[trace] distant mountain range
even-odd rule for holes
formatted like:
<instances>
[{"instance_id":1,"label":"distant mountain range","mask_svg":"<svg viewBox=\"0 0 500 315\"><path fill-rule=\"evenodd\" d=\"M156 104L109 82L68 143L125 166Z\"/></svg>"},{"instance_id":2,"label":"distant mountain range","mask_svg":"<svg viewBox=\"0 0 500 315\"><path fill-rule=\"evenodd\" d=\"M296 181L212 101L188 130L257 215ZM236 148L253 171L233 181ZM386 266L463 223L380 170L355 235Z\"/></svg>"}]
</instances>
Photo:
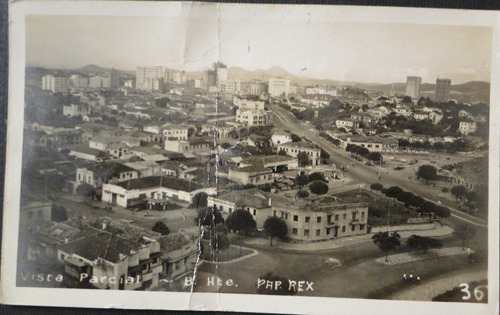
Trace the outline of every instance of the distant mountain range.
<instances>
[{"instance_id":1,"label":"distant mountain range","mask_svg":"<svg viewBox=\"0 0 500 315\"><path fill-rule=\"evenodd\" d=\"M91 64L74 70L84 73L100 73L109 72L113 69L112 68L104 68L97 65ZM135 75L136 71L134 70L128 71L124 70L114 69L115 70L119 73L125 74L128 75Z\"/></svg>"}]
</instances>

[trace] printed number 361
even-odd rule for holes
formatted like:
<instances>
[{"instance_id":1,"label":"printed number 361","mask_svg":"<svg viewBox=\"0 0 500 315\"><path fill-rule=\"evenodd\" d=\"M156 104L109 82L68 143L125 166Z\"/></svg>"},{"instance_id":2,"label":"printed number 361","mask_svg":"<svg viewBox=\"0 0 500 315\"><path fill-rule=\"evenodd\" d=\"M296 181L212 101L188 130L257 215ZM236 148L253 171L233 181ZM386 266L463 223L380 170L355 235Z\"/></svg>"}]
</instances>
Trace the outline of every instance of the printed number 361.
<instances>
[{"instance_id":1,"label":"printed number 361","mask_svg":"<svg viewBox=\"0 0 500 315\"><path fill-rule=\"evenodd\" d=\"M482 301L484 298L485 294L484 289L488 288L487 287L486 285L480 285L476 287L475 287L473 292L474 296L477 301ZM462 283L460 284L461 292L465 293L465 295L461 298L464 300L470 300L471 296L470 290L469 289L469 285L466 283Z\"/></svg>"}]
</instances>

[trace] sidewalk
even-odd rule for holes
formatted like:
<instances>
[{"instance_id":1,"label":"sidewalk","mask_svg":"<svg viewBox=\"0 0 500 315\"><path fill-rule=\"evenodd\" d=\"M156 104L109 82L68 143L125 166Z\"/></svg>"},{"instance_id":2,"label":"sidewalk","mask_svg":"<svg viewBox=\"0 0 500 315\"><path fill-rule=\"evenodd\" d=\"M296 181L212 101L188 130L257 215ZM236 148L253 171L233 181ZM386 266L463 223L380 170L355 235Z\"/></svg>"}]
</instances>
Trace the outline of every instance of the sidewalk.
<instances>
[{"instance_id":1,"label":"sidewalk","mask_svg":"<svg viewBox=\"0 0 500 315\"><path fill-rule=\"evenodd\" d=\"M373 233L363 235L347 237L343 237L331 240L318 242L306 243L295 243L283 242L276 238L273 242L273 247L276 248L288 250L305 251L317 251L334 249L349 246L366 243L372 243L372 239ZM434 237L451 235L453 233L453 229L447 226L442 226L439 224L435 224L435 229L428 230L408 231L399 231L401 238L407 238L412 235L415 234L428 237ZM248 239L248 238L243 241L247 244L268 247L270 243L268 239L260 238L256 238Z\"/></svg>"}]
</instances>

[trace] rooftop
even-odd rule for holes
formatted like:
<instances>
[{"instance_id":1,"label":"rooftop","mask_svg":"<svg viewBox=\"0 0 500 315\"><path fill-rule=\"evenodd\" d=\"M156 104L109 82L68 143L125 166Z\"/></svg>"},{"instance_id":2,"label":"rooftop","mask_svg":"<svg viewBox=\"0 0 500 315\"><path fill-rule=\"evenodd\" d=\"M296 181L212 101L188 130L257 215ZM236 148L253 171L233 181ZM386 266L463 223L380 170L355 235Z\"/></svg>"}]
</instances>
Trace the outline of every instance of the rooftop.
<instances>
[{"instance_id":1,"label":"rooftop","mask_svg":"<svg viewBox=\"0 0 500 315\"><path fill-rule=\"evenodd\" d=\"M280 147L297 148L301 148L314 149L319 150L316 146L310 143L304 141L301 141L297 142L290 142L283 144L279 144Z\"/></svg>"},{"instance_id":2,"label":"rooftop","mask_svg":"<svg viewBox=\"0 0 500 315\"><path fill-rule=\"evenodd\" d=\"M143 189L155 187L162 187L180 191L191 192L203 188L201 185L185 180L169 176L153 176L149 177L144 177L142 178L129 180L115 184L115 185L123 188L129 190L139 189Z\"/></svg>"}]
</instances>

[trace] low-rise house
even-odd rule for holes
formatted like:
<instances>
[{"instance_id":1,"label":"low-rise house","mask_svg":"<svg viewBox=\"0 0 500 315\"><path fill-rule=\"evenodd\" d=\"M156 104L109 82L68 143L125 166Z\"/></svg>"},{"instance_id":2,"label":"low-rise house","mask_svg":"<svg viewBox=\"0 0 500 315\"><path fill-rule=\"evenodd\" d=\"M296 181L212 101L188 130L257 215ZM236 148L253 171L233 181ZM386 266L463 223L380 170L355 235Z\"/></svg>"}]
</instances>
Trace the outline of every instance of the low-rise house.
<instances>
[{"instance_id":1,"label":"low-rise house","mask_svg":"<svg viewBox=\"0 0 500 315\"><path fill-rule=\"evenodd\" d=\"M346 130L349 129L357 128L359 125L357 122L350 118L345 118L341 119L337 119L335 123L336 127L339 128L345 128Z\"/></svg>"},{"instance_id":2,"label":"low-rise house","mask_svg":"<svg viewBox=\"0 0 500 315\"><path fill-rule=\"evenodd\" d=\"M93 161L104 161L113 158L112 156L102 151L82 145L76 145L78 146L73 146L69 148L69 155L74 157L78 159Z\"/></svg>"},{"instance_id":3,"label":"low-rise house","mask_svg":"<svg viewBox=\"0 0 500 315\"><path fill-rule=\"evenodd\" d=\"M271 141L275 147L276 146L279 144L282 144L290 142L292 142L291 136L287 133L283 133L275 132L271 137Z\"/></svg>"},{"instance_id":4,"label":"low-rise house","mask_svg":"<svg viewBox=\"0 0 500 315\"><path fill-rule=\"evenodd\" d=\"M103 183L111 182L116 181L122 181L130 179L134 179L139 177L138 171L124 165L116 163L97 163L89 165L83 166L78 167L76 173L76 182L77 186L84 183L88 184L94 187L101 187Z\"/></svg>"},{"instance_id":5,"label":"low-rise house","mask_svg":"<svg viewBox=\"0 0 500 315\"><path fill-rule=\"evenodd\" d=\"M180 279L185 276L193 273L195 270L200 250L199 245L199 237L196 235L192 235L180 232L176 233L172 233L159 238L162 264L163 264L163 268L161 276L171 281Z\"/></svg>"},{"instance_id":6,"label":"low-rise house","mask_svg":"<svg viewBox=\"0 0 500 315\"><path fill-rule=\"evenodd\" d=\"M139 176L140 178L154 176L160 174L160 168L159 164L153 161L136 161L132 162L125 162L122 164L139 172Z\"/></svg>"},{"instance_id":7,"label":"low-rise house","mask_svg":"<svg viewBox=\"0 0 500 315\"><path fill-rule=\"evenodd\" d=\"M262 163L257 163L250 165L241 167L233 166L229 168L228 176L229 180L231 180L243 185L251 184L256 185L261 185L273 183L274 180L273 173L270 169L265 167Z\"/></svg>"},{"instance_id":8,"label":"low-rise house","mask_svg":"<svg viewBox=\"0 0 500 315\"><path fill-rule=\"evenodd\" d=\"M460 121L458 132L464 135L467 135L476 131L477 130L477 126L475 121L471 120L462 120L464 121Z\"/></svg>"},{"instance_id":9,"label":"low-rise house","mask_svg":"<svg viewBox=\"0 0 500 315\"><path fill-rule=\"evenodd\" d=\"M422 120L429 119L429 113L419 111L415 111L413 114L413 118L416 120Z\"/></svg>"},{"instance_id":10,"label":"low-rise house","mask_svg":"<svg viewBox=\"0 0 500 315\"><path fill-rule=\"evenodd\" d=\"M429 118L434 124L438 124L443 118L444 117L442 113L440 111L436 111L436 110L430 113L429 114Z\"/></svg>"},{"instance_id":11,"label":"low-rise house","mask_svg":"<svg viewBox=\"0 0 500 315\"><path fill-rule=\"evenodd\" d=\"M487 158L479 158L465 163L461 163L457 165L453 174L452 179L453 185L460 185L466 188L471 191L475 191L482 190L487 188L488 182L488 162Z\"/></svg>"},{"instance_id":12,"label":"low-rise house","mask_svg":"<svg viewBox=\"0 0 500 315\"><path fill-rule=\"evenodd\" d=\"M69 129L64 130L56 131L48 135L48 146L53 149L57 149L80 144L82 141L82 134L81 130Z\"/></svg>"},{"instance_id":13,"label":"low-rise house","mask_svg":"<svg viewBox=\"0 0 500 315\"><path fill-rule=\"evenodd\" d=\"M313 165L320 165L320 156L321 150L313 144L302 141L298 142L291 142L283 144L278 144L278 152L282 150L288 155L297 158L299 153L304 152L308 155L309 159Z\"/></svg>"},{"instance_id":14,"label":"low-rise house","mask_svg":"<svg viewBox=\"0 0 500 315\"><path fill-rule=\"evenodd\" d=\"M257 224L257 229L262 229L265 221L271 214L271 195L255 188L240 190L228 192L217 196L211 196L207 198L207 206L217 209L224 215L228 215L237 210L244 210L250 213Z\"/></svg>"},{"instance_id":15,"label":"low-rise house","mask_svg":"<svg viewBox=\"0 0 500 315\"><path fill-rule=\"evenodd\" d=\"M398 140L390 137L385 138L378 136L350 136L344 139L341 139L341 146L344 150L349 144L359 145L358 146L366 148L371 152L384 152L393 151L398 148Z\"/></svg>"},{"instance_id":16,"label":"low-rise house","mask_svg":"<svg viewBox=\"0 0 500 315\"><path fill-rule=\"evenodd\" d=\"M91 114L91 110L89 106L85 104L69 104L71 105L67 105L63 106L63 115L67 117L73 117L89 115Z\"/></svg>"},{"instance_id":17,"label":"low-rise house","mask_svg":"<svg viewBox=\"0 0 500 315\"><path fill-rule=\"evenodd\" d=\"M164 144L164 149L170 151L180 153L190 152L191 153L208 153L213 150L214 142L212 139L206 138L192 138L188 140L169 139L165 139Z\"/></svg>"},{"instance_id":18,"label":"low-rise house","mask_svg":"<svg viewBox=\"0 0 500 315\"><path fill-rule=\"evenodd\" d=\"M162 133L165 139L188 140L188 133L189 127L184 125L165 125L161 127Z\"/></svg>"},{"instance_id":19,"label":"low-rise house","mask_svg":"<svg viewBox=\"0 0 500 315\"><path fill-rule=\"evenodd\" d=\"M191 204L193 196L200 192L204 192L210 195L215 194L216 188L207 188L195 183L169 176L153 176L129 180L114 184L103 184L102 201L110 204L114 204L126 208L132 206L136 203L146 202L149 206L161 203L165 205L169 202L187 205Z\"/></svg>"}]
</instances>

